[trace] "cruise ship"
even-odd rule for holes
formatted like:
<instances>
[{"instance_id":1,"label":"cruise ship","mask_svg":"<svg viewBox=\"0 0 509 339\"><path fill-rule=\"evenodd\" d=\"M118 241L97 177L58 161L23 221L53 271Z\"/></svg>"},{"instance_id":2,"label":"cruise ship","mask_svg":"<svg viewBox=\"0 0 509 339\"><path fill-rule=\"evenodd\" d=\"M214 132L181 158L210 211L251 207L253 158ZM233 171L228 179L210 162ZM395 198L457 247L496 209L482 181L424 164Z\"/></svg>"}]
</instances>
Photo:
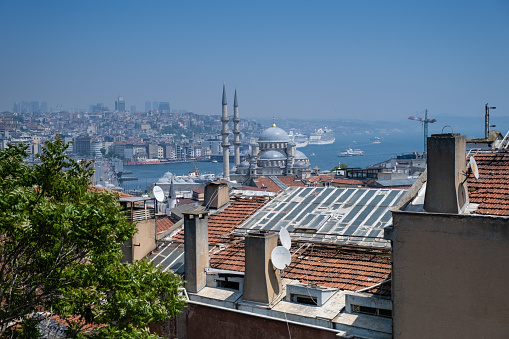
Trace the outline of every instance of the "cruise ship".
<instances>
[{"instance_id":1,"label":"cruise ship","mask_svg":"<svg viewBox=\"0 0 509 339\"><path fill-rule=\"evenodd\" d=\"M315 130L315 132L310 135L308 144L312 145L321 145L332 144L336 141L335 140L334 134L332 130L326 127Z\"/></svg>"},{"instance_id":2,"label":"cruise ship","mask_svg":"<svg viewBox=\"0 0 509 339\"><path fill-rule=\"evenodd\" d=\"M307 146L309 141L308 137L303 134L296 132L298 133L294 133L293 131L290 131L288 135L289 136L291 141L292 141L296 144L296 148L300 148L305 147Z\"/></svg>"}]
</instances>

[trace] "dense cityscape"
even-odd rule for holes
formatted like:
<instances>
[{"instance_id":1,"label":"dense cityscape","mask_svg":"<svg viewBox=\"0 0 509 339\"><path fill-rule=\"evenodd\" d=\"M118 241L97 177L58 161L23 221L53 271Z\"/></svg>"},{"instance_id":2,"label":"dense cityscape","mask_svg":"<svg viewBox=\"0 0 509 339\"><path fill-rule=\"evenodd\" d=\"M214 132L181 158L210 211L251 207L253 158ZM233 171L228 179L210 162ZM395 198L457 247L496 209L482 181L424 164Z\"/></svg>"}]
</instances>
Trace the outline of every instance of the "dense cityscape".
<instances>
[{"instance_id":1,"label":"dense cityscape","mask_svg":"<svg viewBox=\"0 0 509 339\"><path fill-rule=\"evenodd\" d=\"M497 0L475 1L376 2L356 1L287 2L267 1L49 1L0 1L0 285L0 339L28 338L247 339L310 339L508 338L509 295L504 293L509 279L509 44L509 2Z\"/></svg>"}]
</instances>

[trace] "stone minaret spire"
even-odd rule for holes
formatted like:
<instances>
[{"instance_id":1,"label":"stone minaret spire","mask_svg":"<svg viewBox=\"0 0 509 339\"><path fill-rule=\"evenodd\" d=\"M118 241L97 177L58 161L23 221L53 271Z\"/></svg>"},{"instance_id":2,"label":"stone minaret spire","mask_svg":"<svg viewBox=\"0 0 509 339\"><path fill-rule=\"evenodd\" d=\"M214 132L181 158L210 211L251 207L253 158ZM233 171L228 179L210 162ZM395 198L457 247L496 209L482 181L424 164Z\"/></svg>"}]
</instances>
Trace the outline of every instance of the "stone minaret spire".
<instances>
[{"instance_id":1,"label":"stone minaret spire","mask_svg":"<svg viewBox=\"0 0 509 339\"><path fill-rule=\"evenodd\" d=\"M223 159L223 175L226 180L229 180L229 147L230 145L228 141L228 137L230 133L228 129L228 123L229 119L227 113L227 102L225 89L225 85L223 82L222 112L222 118L221 116L222 128L221 133L222 137Z\"/></svg>"},{"instance_id":2,"label":"stone minaret spire","mask_svg":"<svg viewBox=\"0 0 509 339\"><path fill-rule=\"evenodd\" d=\"M233 119L234 126L233 130L234 138L233 145L234 143L234 162L236 167L238 167L240 163L240 130L239 125L240 119L238 115L238 106L237 93L235 88L234 107L234 115L232 121Z\"/></svg>"}]
</instances>

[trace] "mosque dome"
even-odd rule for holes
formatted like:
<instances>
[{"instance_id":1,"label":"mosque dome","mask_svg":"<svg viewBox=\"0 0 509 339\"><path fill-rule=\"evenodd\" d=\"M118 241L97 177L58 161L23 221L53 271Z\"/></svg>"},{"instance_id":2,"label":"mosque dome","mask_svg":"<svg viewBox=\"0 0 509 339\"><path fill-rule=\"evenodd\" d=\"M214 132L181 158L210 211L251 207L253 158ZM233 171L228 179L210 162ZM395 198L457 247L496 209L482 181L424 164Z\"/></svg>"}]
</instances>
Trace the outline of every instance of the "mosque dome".
<instances>
[{"instance_id":1,"label":"mosque dome","mask_svg":"<svg viewBox=\"0 0 509 339\"><path fill-rule=\"evenodd\" d=\"M260 134L258 141L263 142L286 142L290 141L288 134L282 129L274 126L266 129Z\"/></svg>"},{"instance_id":2,"label":"mosque dome","mask_svg":"<svg viewBox=\"0 0 509 339\"><path fill-rule=\"evenodd\" d=\"M240 163L238 167L239 168L249 168L250 165L248 161L244 161Z\"/></svg>"},{"instance_id":3,"label":"mosque dome","mask_svg":"<svg viewBox=\"0 0 509 339\"><path fill-rule=\"evenodd\" d=\"M294 167L299 168L306 168L307 166L307 164L303 161L298 161L294 163Z\"/></svg>"},{"instance_id":4,"label":"mosque dome","mask_svg":"<svg viewBox=\"0 0 509 339\"><path fill-rule=\"evenodd\" d=\"M299 160L308 160L307 156L302 152L298 150L295 150L294 155L294 159Z\"/></svg>"},{"instance_id":5,"label":"mosque dome","mask_svg":"<svg viewBox=\"0 0 509 339\"><path fill-rule=\"evenodd\" d=\"M267 151L261 155L260 160L285 160L286 158L284 155L277 151Z\"/></svg>"}]
</instances>

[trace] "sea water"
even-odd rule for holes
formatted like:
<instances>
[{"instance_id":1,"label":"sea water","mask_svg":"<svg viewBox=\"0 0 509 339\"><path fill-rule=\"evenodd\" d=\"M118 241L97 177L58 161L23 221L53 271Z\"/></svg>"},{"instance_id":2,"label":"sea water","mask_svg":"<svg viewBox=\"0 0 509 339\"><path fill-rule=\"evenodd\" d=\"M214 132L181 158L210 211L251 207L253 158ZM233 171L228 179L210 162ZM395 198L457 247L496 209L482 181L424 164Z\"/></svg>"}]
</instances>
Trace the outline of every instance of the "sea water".
<instances>
[{"instance_id":1,"label":"sea water","mask_svg":"<svg viewBox=\"0 0 509 339\"><path fill-rule=\"evenodd\" d=\"M350 168L362 168L382 162L398 155L416 152L422 153L424 148L423 134L394 133L389 135L362 134L347 136L337 136L334 144L324 145L310 145L298 149L309 158L312 170L316 165L321 171L329 171L340 163L345 163ZM145 191L168 171L176 175L187 175L195 170L195 165L199 172L204 174L209 173L218 175L222 173L222 162L213 163L208 161L204 162L171 163L152 165L138 165L124 166L124 170L133 172L130 176L137 177L139 180L125 181L121 186L126 190L134 190ZM364 156L338 157L340 153L348 148L364 150ZM373 143L373 137L380 137L380 143Z\"/></svg>"}]
</instances>

